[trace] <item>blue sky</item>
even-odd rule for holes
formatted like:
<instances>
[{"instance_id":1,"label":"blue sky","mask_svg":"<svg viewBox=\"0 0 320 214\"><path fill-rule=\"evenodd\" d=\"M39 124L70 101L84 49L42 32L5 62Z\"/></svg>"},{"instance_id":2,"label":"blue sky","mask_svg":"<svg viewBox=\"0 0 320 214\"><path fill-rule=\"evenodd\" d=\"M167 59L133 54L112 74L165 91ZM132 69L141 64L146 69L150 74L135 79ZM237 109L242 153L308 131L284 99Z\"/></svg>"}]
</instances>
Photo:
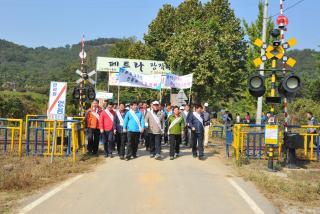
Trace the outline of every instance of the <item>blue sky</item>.
<instances>
[{"instance_id":1,"label":"blue sky","mask_svg":"<svg viewBox=\"0 0 320 214\"><path fill-rule=\"evenodd\" d=\"M140 39L147 30L149 24L156 16L159 9L163 4L168 3L176 6L183 1L181 0L84 0L0 0L0 38L31 47L43 46L50 47L56 47L79 42L82 33L85 33L86 39L94 39L100 37L118 37L120 38L134 36ZM320 18L320 0L305 0L295 7L285 12L289 19L288 31L285 35L286 38L296 37L298 41L297 49L308 48L320 50L320 29L318 21ZM245 19L250 22L254 21L257 15L257 5L259 0L230 0L232 8L240 19ZM270 4L269 15L273 15L279 13L279 0L269 0ZM284 0L284 6L285 8L298 2L300 0Z\"/></svg>"}]
</instances>

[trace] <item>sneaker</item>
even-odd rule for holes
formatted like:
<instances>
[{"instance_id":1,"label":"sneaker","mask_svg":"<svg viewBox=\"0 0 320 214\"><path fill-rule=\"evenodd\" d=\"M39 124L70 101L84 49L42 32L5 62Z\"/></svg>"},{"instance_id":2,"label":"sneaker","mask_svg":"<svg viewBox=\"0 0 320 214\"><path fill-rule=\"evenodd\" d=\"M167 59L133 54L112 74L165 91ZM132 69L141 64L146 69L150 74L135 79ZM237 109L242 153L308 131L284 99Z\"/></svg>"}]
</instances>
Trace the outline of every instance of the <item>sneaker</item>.
<instances>
[{"instance_id":1,"label":"sneaker","mask_svg":"<svg viewBox=\"0 0 320 214\"><path fill-rule=\"evenodd\" d=\"M155 157L156 160L161 160L161 155L157 154Z\"/></svg>"},{"instance_id":2,"label":"sneaker","mask_svg":"<svg viewBox=\"0 0 320 214\"><path fill-rule=\"evenodd\" d=\"M199 156L199 160L205 160L205 157L203 156Z\"/></svg>"},{"instance_id":3,"label":"sneaker","mask_svg":"<svg viewBox=\"0 0 320 214\"><path fill-rule=\"evenodd\" d=\"M178 158L179 156L179 154L177 153L175 153L175 157Z\"/></svg>"},{"instance_id":4,"label":"sneaker","mask_svg":"<svg viewBox=\"0 0 320 214\"><path fill-rule=\"evenodd\" d=\"M193 154L193 158L197 158L197 157L196 153L194 156Z\"/></svg>"},{"instance_id":5,"label":"sneaker","mask_svg":"<svg viewBox=\"0 0 320 214\"><path fill-rule=\"evenodd\" d=\"M130 160L130 157L126 157L125 160L128 161Z\"/></svg>"},{"instance_id":6,"label":"sneaker","mask_svg":"<svg viewBox=\"0 0 320 214\"><path fill-rule=\"evenodd\" d=\"M104 157L107 158L108 156L108 154L104 154Z\"/></svg>"},{"instance_id":7,"label":"sneaker","mask_svg":"<svg viewBox=\"0 0 320 214\"><path fill-rule=\"evenodd\" d=\"M111 159L112 158L115 157L111 154L109 155Z\"/></svg>"},{"instance_id":8,"label":"sneaker","mask_svg":"<svg viewBox=\"0 0 320 214\"><path fill-rule=\"evenodd\" d=\"M155 156L156 155L152 154L151 153L150 158L154 158Z\"/></svg>"},{"instance_id":9,"label":"sneaker","mask_svg":"<svg viewBox=\"0 0 320 214\"><path fill-rule=\"evenodd\" d=\"M120 160L124 160L125 159L124 156L120 156Z\"/></svg>"},{"instance_id":10,"label":"sneaker","mask_svg":"<svg viewBox=\"0 0 320 214\"><path fill-rule=\"evenodd\" d=\"M171 155L170 160L174 160L174 157L172 156Z\"/></svg>"}]
</instances>

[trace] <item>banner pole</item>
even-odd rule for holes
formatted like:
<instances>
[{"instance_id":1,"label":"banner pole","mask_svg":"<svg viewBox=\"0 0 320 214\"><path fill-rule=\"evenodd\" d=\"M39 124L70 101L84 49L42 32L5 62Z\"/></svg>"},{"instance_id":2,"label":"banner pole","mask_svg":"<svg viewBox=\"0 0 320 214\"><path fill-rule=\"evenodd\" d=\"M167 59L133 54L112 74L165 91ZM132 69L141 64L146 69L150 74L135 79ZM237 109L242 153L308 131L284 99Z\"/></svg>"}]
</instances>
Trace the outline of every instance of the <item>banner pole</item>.
<instances>
[{"instance_id":1,"label":"banner pole","mask_svg":"<svg viewBox=\"0 0 320 214\"><path fill-rule=\"evenodd\" d=\"M189 105L191 105L191 97L192 91L192 87L190 87L189 98Z\"/></svg>"},{"instance_id":2,"label":"banner pole","mask_svg":"<svg viewBox=\"0 0 320 214\"><path fill-rule=\"evenodd\" d=\"M110 71L108 71L108 75L107 80L108 78L107 86L107 90L109 94L109 86L110 78L109 80L110 75Z\"/></svg>"},{"instance_id":3,"label":"banner pole","mask_svg":"<svg viewBox=\"0 0 320 214\"><path fill-rule=\"evenodd\" d=\"M118 107L120 103L120 85L118 83L118 99L117 97Z\"/></svg>"},{"instance_id":4,"label":"banner pole","mask_svg":"<svg viewBox=\"0 0 320 214\"><path fill-rule=\"evenodd\" d=\"M160 104L162 104L162 88L160 88Z\"/></svg>"}]
</instances>

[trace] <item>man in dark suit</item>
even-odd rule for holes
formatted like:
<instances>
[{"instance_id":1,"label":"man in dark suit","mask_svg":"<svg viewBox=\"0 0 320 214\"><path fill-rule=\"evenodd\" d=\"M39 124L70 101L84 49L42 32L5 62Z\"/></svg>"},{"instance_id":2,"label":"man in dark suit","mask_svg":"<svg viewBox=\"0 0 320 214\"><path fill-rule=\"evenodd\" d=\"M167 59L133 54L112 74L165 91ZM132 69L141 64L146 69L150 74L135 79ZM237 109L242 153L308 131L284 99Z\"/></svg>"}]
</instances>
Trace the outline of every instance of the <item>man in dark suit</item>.
<instances>
[{"instance_id":1,"label":"man in dark suit","mask_svg":"<svg viewBox=\"0 0 320 214\"><path fill-rule=\"evenodd\" d=\"M114 128L118 154L120 158L121 159L123 160L124 159L125 151L125 145L127 141L127 133L125 132L123 132L123 128L124 118L127 112L126 108L125 110L125 106L122 102L119 106L119 110L117 111L116 112L114 119Z\"/></svg>"},{"instance_id":2,"label":"man in dark suit","mask_svg":"<svg viewBox=\"0 0 320 214\"><path fill-rule=\"evenodd\" d=\"M200 105L195 105L195 110L192 115L190 119L190 124L193 134L193 139L192 150L193 156L194 158L199 157L199 160L204 160L204 147L203 143L204 137L204 119L202 111L203 111L203 107ZM196 153L198 152L199 154Z\"/></svg>"}]
</instances>

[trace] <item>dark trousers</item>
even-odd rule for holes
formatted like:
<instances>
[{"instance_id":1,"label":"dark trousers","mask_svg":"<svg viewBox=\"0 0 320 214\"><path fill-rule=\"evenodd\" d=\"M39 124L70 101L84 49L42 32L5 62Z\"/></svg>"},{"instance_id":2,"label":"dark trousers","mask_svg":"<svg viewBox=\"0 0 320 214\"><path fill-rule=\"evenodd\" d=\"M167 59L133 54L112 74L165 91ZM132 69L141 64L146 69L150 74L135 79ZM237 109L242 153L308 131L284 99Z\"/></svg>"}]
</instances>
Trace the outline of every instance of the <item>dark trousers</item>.
<instances>
[{"instance_id":1,"label":"dark trousers","mask_svg":"<svg viewBox=\"0 0 320 214\"><path fill-rule=\"evenodd\" d=\"M166 127L164 131L164 143L167 144L168 144L168 139L169 135L168 134L168 128Z\"/></svg>"},{"instance_id":2,"label":"dark trousers","mask_svg":"<svg viewBox=\"0 0 320 214\"><path fill-rule=\"evenodd\" d=\"M148 131L148 129L145 129L143 134L144 138L145 147L148 148L150 148L150 144L149 140L150 142Z\"/></svg>"},{"instance_id":3,"label":"dark trousers","mask_svg":"<svg viewBox=\"0 0 320 214\"><path fill-rule=\"evenodd\" d=\"M140 132L128 132L127 136L128 140L127 145L127 154L126 156L127 158L136 157L137 155L138 146L140 137Z\"/></svg>"},{"instance_id":4,"label":"dark trousers","mask_svg":"<svg viewBox=\"0 0 320 214\"><path fill-rule=\"evenodd\" d=\"M155 134L149 133L149 138L150 150L150 154L154 155L158 154L159 156L161 153L161 138L162 138L161 134Z\"/></svg>"},{"instance_id":5,"label":"dark trousers","mask_svg":"<svg viewBox=\"0 0 320 214\"><path fill-rule=\"evenodd\" d=\"M170 157L172 157L176 154L174 153L179 154L180 150L181 139L181 135L175 135L171 134L169 135L170 149L170 153L169 151Z\"/></svg>"},{"instance_id":6,"label":"dark trousers","mask_svg":"<svg viewBox=\"0 0 320 214\"><path fill-rule=\"evenodd\" d=\"M116 135L116 139L117 149L119 156L124 156L125 154L125 145L127 141L127 133L121 133L117 132Z\"/></svg>"},{"instance_id":7,"label":"dark trousers","mask_svg":"<svg viewBox=\"0 0 320 214\"><path fill-rule=\"evenodd\" d=\"M87 133L88 144L87 147L88 153L97 154L99 145L99 141L100 131L101 130L97 129L88 128Z\"/></svg>"},{"instance_id":8,"label":"dark trousers","mask_svg":"<svg viewBox=\"0 0 320 214\"><path fill-rule=\"evenodd\" d=\"M104 131L103 135L104 139L103 138L104 142L104 148L105 154L110 155L108 154L112 154L113 148L113 144L114 138L113 131Z\"/></svg>"},{"instance_id":9,"label":"dark trousers","mask_svg":"<svg viewBox=\"0 0 320 214\"><path fill-rule=\"evenodd\" d=\"M204 137L204 133L199 133L193 132L193 138L192 147L192 151L193 155L197 155L197 150L199 153L199 157L202 157L204 154L204 147L203 143Z\"/></svg>"},{"instance_id":10,"label":"dark trousers","mask_svg":"<svg viewBox=\"0 0 320 214\"><path fill-rule=\"evenodd\" d=\"M189 145L192 146L193 137L193 133L191 129L192 128L185 128L184 132L185 144L185 145Z\"/></svg>"}]
</instances>

